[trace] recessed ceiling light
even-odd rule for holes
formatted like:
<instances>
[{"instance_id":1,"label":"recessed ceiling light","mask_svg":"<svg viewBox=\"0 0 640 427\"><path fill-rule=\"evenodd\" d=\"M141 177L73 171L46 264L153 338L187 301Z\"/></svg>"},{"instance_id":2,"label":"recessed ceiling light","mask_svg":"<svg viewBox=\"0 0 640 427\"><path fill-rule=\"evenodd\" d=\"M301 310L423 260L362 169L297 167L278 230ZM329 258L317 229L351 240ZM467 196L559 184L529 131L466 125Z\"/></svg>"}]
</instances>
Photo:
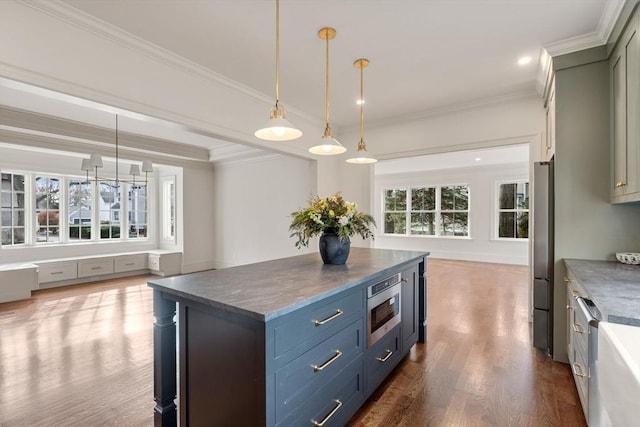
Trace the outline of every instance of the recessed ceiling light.
<instances>
[{"instance_id":1,"label":"recessed ceiling light","mask_svg":"<svg viewBox=\"0 0 640 427\"><path fill-rule=\"evenodd\" d=\"M476 157L475 160L477 162L481 161L482 159L480 157Z\"/></svg>"},{"instance_id":2,"label":"recessed ceiling light","mask_svg":"<svg viewBox=\"0 0 640 427\"><path fill-rule=\"evenodd\" d=\"M361 105L365 103L365 100L363 99L359 99L356 101L357 105Z\"/></svg>"},{"instance_id":3,"label":"recessed ceiling light","mask_svg":"<svg viewBox=\"0 0 640 427\"><path fill-rule=\"evenodd\" d=\"M530 56L524 56L518 59L518 65L525 65L530 63L532 59Z\"/></svg>"}]
</instances>

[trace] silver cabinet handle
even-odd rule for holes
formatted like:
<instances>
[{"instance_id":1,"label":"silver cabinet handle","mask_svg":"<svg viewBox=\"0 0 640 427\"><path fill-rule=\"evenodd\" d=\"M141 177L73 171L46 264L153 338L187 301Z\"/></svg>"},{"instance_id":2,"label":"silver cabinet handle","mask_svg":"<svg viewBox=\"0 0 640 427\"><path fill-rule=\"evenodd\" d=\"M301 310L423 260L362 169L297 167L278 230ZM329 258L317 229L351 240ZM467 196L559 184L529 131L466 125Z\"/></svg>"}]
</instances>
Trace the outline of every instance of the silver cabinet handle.
<instances>
[{"instance_id":1,"label":"silver cabinet handle","mask_svg":"<svg viewBox=\"0 0 640 427\"><path fill-rule=\"evenodd\" d=\"M579 377L587 377L587 374L584 373L582 369L582 367L579 363L575 362L572 366L574 374Z\"/></svg>"},{"instance_id":2,"label":"silver cabinet handle","mask_svg":"<svg viewBox=\"0 0 640 427\"><path fill-rule=\"evenodd\" d=\"M314 321L314 325L316 326L320 326L325 324L329 322L342 315L343 313L343 311L339 309L338 309L335 314L332 315L321 321L315 320Z\"/></svg>"},{"instance_id":3,"label":"silver cabinet handle","mask_svg":"<svg viewBox=\"0 0 640 427\"><path fill-rule=\"evenodd\" d=\"M58 271L54 272L49 273L52 275L63 274L63 271Z\"/></svg>"},{"instance_id":4,"label":"silver cabinet handle","mask_svg":"<svg viewBox=\"0 0 640 427\"><path fill-rule=\"evenodd\" d=\"M136 264L133 263L126 263L125 266L132 266Z\"/></svg>"},{"instance_id":5,"label":"silver cabinet handle","mask_svg":"<svg viewBox=\"0 0 640 427\"><path fill-rule=\"evenodd\" d=\"M92 267L91 270L98 270L102 269L102 267L98 267L100 266L96 267Z\"/></svg>"},{"instance_id":6,"label":"silver cabinet handle","mask_svg":"<svg viewBox=\"0 0 640 427\"><path fill-rule=\"evenodd\" d=\"M572 327L574 331L580 334L586 333L585 332L582 326L578 323L573 323Z\"/></svg>"},{"instance_id":7,"label":"silver cabinet handle","mask_svg":"<svg viewBox=\"0 0 640 427\"><path fill-rule=\"evenodd\" d=\"M323 427L325 424L343 405L341 401L337 399L333 400L336 404L336 405L332 411L321 421L320 422L313 420L313 423L315 427Z\"/></svg>"},{"instance_id":8,"label":"silver cabinet handle","mask_svg":"<svg viewBox=\"0 0 640 427\"><path fill-rule=\"evenodd\" d=\"M339 350L336 350L336 354L328 360L321 365L320 366L314 365L312 365L314 372L318 372L323 370L334 362L339 358L341 357L343 353Z\"/></svg>"},{"instance_id":9,"label":"silver cabinet handle","mask_svg":"<svg viewBox=\"0 0 640 427\"><path fill-rule=\"evenodd\" d=\"M401 278L401 282L406 282L404 283L408 282L408 279L404 278Z\"/></svg>"},{"instance_id":10,"label":"silver cabinet handle","mask_svg":"<svg viewBox=\"0 0 640 427\"><path fill-rule=\"evenodd\" d=\"M383 363L387 361L392 355L394 353L390 350L388 349L386 350L386 354L383 358L377 357L376 356L376 360L377 360Z\"/></svg>"}]
</instances>

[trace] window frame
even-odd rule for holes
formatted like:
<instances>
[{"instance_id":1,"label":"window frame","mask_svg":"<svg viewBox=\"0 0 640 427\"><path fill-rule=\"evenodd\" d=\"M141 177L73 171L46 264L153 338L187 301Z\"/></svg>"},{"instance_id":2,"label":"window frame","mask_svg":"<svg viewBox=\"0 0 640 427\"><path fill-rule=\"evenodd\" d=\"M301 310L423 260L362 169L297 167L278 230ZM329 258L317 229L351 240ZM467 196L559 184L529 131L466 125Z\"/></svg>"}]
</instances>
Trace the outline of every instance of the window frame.
<instances>
[{"instance_id":1,"label":"window frame","mask_svg":"<svg viewBox=\"0 0 640 427\"><path fill-rule=\"evenodd\" d=\"M427 238L450 239L471 239L471 186L466 183L460 183L448 184L427 184L413 185L383 186L381 189L381 213L382 223L385 223L387 213L405 213L405 233L388 233L385 231L379 234L386 237L404 237ZM436 192L435 197L435 211L428 210L424 212L435 214L435 234L415 234L411 233L411 214L423 212L423 210L414 211L412 208L412 190L417 189L427 189L430 188L435 188ZM466 187L467 191L467 210L451 209L442 209L442 187ZM442 212L447 213L457 213L464 212L467 216L467 231L466 235L448 235L442 234L443 230ZM394 190L406 190L406 211L386 211L386 192Z\"/></svg>"},{"instance_id":2,"label":"window frame","mask_svg":"<svg viewBox=\"0 0 640 427\"><path fill-rule=\"evenodd\" d=\"M65 219L66 208L63 203L66 199L66 182L63 176L57 174L33 173L33 193L32 197L33 201L33 227L32 231L33 237L33 244L38 246L43 245L53 245L63 243L66 236ZM48 208L44 209L39 208L37 200L38 194L38 178L44 178L48 181L53 180L58 180L58 207L57 211L58 217L58 241L48 241L48 234L50 226L48 222L46 226L47 240L42 241L38 241L39 228L42 227L38 218L40 211L46 212L47 220L49 220L49 212L54 210Z\"/></svg>"},{"instance_id":3,"label":"window frame","mask_svg":"<svg viewBox=\"0 0 640 427\"><path fill-rule=\"evenodd\" d=\"M0 173L0 215L4 216L5 212L9 212L9 216L11 220L11 225L3 225L1 218L0 221L0 233L9 228L11 237L11 243L7 244L2 244L2 239L0 234L0 247L8 248L23 247L29 245L31 237L30 226L30 194L29 190L31 178L27 172L12 170L2 170ZM10 187L9 191L2 188L2 182L1 177L6 174L11 176L10 181ZM22 176L22 190L20 191L15 189L14 180L14 176ZM21 228L23 231L22 242L15 243L15 230ZM18 219L20 210L22 213L22 226L18 225L14 225L15 214L18 213ZM13 206L15 203L19 203L15 199L18 193L22 193L22 208ZM11 206L4 206L3 194L10 194Z\"/></svg>"}]
</instances>

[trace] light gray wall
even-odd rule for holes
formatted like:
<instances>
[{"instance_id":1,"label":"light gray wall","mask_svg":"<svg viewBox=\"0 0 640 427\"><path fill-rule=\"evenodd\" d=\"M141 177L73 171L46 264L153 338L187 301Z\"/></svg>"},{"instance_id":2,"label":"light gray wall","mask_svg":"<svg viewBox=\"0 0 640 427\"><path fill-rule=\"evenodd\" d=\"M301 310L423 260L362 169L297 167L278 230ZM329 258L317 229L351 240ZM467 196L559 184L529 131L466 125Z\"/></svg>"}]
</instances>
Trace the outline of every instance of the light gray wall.
<instances>
[{"instance_id":1,"label":"light gray wall","mask_svg":"<svg viewBox=\"0 0 640 427\"><path fill-rule=\"evenodd\" d=\"M562 258L578 258L600 260L615 260L615 253L621 251L640 251L640 204L630 205L614 205L610 203L610 138L609 115L609 68L607 60L556 71L556 120L555 191L554 355L554 359L567 361L566 346L566 287L564 279L566 273Z\"/></svg>"},{"instance_id":2,"label":"light gray wall","mask_svg":"<svg viewBox=\"0 0 640 427\"><path fill-rule=\"evenodd\" d=\"M212 235L204 236L214 244L214 263L216 268L221 268L279 258L317 251L317 242L312 240L308 249L297 250L294 245L295 240L289 237L290 214L306 205L310 197L316 194L316 162L279 155L274 155L258 159L218 164L214 165L213 187L211 205L206 207L207 220L212 221L214 226ZM194 200L184 205L193 210L200 202Z\"/></svg>"}]
</instances>

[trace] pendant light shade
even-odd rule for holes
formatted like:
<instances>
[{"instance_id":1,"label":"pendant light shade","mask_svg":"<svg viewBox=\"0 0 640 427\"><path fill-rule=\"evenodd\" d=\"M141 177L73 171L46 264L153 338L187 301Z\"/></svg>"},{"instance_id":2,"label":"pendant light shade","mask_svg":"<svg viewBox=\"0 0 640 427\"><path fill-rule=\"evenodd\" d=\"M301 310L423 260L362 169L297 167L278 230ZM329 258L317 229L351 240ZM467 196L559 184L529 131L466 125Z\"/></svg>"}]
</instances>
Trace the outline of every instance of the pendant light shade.
<instances>
[{"instance_id":1,"label":"pendant light shade","mask_svg":"<svg viewBox=\"0 0 640 427\"><path fill-rule=\"evenodd\" d=\"M357 152L355 156L346 160L348 163L357 164L370 164L378 161L367 151L365 142L363 137L364 133L364 96L363 69L369 65L369 61L363 58L355 61L354 66L360 69L360 140L358 143Z\"/></svg>"},{"instance_id":2,"label":"pendant light shade","mask_svg":"<svg viewBox=\"0 0 640 427\"><path fill-rule=\"evenodd\" d=\"M279 101L279 0L276 0L276 64L275 75L276 79L275 86L275 97L276 101L270 112L270 120L265 126L254 133L256 137L264 140L275 141L286 141L296 139L302 136L302 132L298 129L286 119L286 114L284 108Z\"/></svg>"},{"instance_id":3,"label":"pendant light shade","mask_svg":"<svg viewBox=\"0 0 640 427\"><path fill-rule=\"evenodd\" d=\"M318 36L322 39L326 41L326 89L325 93L326 97L325 107L326 113L326 123L324 132L318 145L313 146L309 150L312 154L321 155L337 155L345 152L347 149L343 146L333 137L329 122L329 40L335 38L336 34L336 30L329 27L324 27L318 32Z\"/></svg>"}]
</instances>

